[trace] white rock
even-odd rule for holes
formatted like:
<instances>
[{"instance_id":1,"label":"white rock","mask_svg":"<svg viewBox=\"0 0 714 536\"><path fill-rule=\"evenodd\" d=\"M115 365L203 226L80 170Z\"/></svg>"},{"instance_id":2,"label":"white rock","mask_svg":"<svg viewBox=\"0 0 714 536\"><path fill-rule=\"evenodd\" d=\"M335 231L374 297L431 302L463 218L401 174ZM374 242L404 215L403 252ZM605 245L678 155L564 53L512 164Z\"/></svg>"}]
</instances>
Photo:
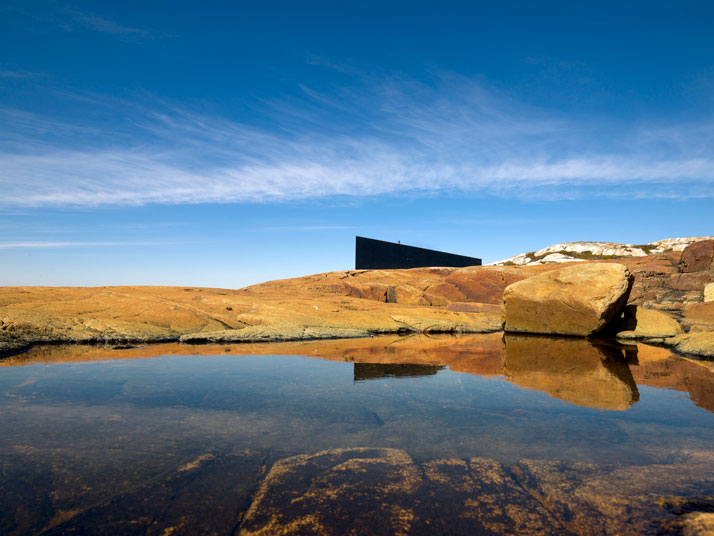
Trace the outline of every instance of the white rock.
<instances>
[{"instance_id":1,"label":"white rock","mask_svg":"<svg viewBox=\"0 0 714 536\"><path fill-rule=\"evenodd\" d=\"M714 283L710 283L704 286L704 296L703 301L706 302L710 302L714 301Z\"/></svg>"},{"instance_id":2,"label":"white rock","mask_svg":"<svg viewBox=\"0 0 714 536\"><path fill-rule=\"evenodd\" d=\"M683 251L688 245L701 240L712 239L713 237L683 237L666 239L648 244L646 248L636 246L632 244L623 244L619 243L582 241L555 244L530 254L524 253L489 264L498 265L508 263L516 265L534 265L558 262L568 262L583 260L567 254L572 253L576 255L589 254L597 256L638 257L650 254L663 253L667 251Z\"/></svg>"}]
</instances>

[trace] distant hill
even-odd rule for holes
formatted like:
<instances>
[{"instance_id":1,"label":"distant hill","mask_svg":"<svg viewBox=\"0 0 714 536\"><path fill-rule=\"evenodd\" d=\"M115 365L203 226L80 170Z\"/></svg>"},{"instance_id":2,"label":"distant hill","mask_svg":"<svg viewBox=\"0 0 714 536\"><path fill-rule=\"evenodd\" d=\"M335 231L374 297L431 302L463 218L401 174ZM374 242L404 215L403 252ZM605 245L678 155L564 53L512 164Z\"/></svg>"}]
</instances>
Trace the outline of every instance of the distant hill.
<instances>
[{"instance_id":1,"label":"distant hill","mask_svg":"<svg viewBox=\"0 0 714 536\"><path fill-rule=\"evenodd\" d=\"M695 242L714 238L714 237L690 237L665 239L647 244L629 244L606 242L593 242L583 241L554 244L538 251L524 253L488 264L495 265L534 265L567 262L628 257L639 257L673 251L682 251L690 244Z\"/></svg>"}]
</instances>

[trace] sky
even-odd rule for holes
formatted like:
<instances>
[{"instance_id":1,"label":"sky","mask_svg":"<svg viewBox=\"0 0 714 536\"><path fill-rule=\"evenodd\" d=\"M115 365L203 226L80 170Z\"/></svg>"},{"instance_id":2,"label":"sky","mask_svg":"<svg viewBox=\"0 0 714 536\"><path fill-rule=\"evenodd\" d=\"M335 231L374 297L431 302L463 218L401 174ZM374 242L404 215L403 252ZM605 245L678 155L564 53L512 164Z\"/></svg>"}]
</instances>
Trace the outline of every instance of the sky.
<instances>
[{"instance_id":1,"label":"sky","mask_svg":"<svg viewBox=\"0 0 714 536\"><path fill-rule=\"evenodd\" d=\"M236 288L263 281L354 267L354 239L357 235L482 258L486 263L565 241L594 240L641 244L672 237L714 235L714 5L711 1L523 2L382 1L138 2L4 0L0 5L0 285L185 285Z\"/></svg>"}]
</instances>

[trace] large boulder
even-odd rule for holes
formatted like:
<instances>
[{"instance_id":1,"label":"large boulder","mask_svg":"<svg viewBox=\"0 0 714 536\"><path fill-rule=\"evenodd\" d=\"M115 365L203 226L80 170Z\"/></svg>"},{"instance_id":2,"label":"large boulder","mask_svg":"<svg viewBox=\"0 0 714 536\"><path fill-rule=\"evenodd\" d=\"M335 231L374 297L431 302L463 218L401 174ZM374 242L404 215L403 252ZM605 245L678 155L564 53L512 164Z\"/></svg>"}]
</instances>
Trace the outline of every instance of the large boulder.
<instances>
[{"instance_id":1,"label":"large boulder","mask_svg":"<svg viewBox=\"0 0 714 536\"><path fill-rule=\"evenodd\" d=\"M536 275L508 286L504 291L502 305L502 319L503 329L508 332L589 336L605 331L614 319L618 318L626 303L634 278L624 265L613 263L589 263L566 267Z\"/></svg>"},{"instance_id":2,"label":"large boulder","mask_svg":"<svg viewBox=\"0 0 714 536\"><path fill-rule=\"evenodd\" d=\"M714 260L714 240L703 240L690 245L682 251L681 266L682 272L696 272L710 269Z\"/></svg>"}]
</instances>

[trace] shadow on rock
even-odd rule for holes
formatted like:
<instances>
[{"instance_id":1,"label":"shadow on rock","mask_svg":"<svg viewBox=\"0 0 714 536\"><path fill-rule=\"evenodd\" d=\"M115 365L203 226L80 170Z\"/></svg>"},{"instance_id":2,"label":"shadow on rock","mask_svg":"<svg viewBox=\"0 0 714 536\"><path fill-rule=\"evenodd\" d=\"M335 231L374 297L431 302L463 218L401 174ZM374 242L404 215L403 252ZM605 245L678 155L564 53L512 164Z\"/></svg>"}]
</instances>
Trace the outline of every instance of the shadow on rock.
<instances>
[{"instance_id":1,"label":"shadow on rock","mask_svg":"<svg viewBox=\"0 0 714 536\"><path fill-rule=\"evenodd\" d=\"M585 339L578 339L512 335L506 334L503 339L502 356L506 379L519 386L544 392L551 396L576 405L605 410L626 410L639 400L639 394L634 380L620 349L616 347L599 345Z\"/></svg>"}]
</instances>

